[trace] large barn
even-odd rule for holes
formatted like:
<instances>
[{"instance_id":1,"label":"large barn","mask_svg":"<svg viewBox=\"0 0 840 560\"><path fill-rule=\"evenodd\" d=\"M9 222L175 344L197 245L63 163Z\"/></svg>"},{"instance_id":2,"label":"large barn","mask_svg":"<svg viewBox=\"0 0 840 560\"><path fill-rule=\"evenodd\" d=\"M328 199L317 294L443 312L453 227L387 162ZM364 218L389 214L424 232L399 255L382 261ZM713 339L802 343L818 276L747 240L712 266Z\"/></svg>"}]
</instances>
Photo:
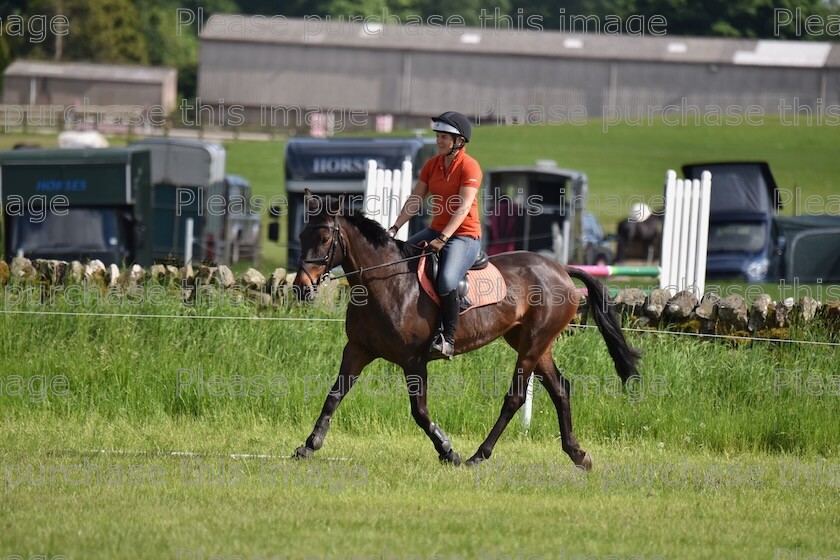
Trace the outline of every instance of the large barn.
<instances>
[{"instance_id":1,"label":"large barn","mask_svg":"<svg viewBox=\"0 0 840 560\"><path fill-rule=\"evenodd\" d=\"M211 119L236 119L263 126L304 126L312 112L329 112L344 126L371 126L374 115L392 114L401 125L420 124L444 108L464 112L479 122L527 121L560 124L594 117L609 120L632 117L678 119L742 119L759 115L821 119L840 124L840 43L595 34L366 23L330 22L287 18L271 21L259 16L214 15L200 34L199 98L207 108L202 118L207 125Z\"/></svg>"}]
</instances>

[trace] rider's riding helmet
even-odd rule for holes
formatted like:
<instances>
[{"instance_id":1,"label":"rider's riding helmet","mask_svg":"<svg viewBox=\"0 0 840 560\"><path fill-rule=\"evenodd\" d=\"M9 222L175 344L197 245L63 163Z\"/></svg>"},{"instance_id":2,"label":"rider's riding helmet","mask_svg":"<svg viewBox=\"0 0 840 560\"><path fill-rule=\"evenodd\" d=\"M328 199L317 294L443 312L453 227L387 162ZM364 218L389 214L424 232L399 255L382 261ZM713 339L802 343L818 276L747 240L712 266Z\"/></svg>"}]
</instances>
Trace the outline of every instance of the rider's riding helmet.
<instances>
[{"instance_id":1,"label":"rider's riding helmet","mask_svg":"<svg viewBox=\"0 0 840 560\"><path fill-rule=\"evenodd\" d=\"M432 118L433 123L432 130L439 132L444 132L454 134L463 137L465 143L470 142L471 130L471 125L467 117L460 113L453 111L446 111L439 116Z\"/></svg>"}]
</instances>

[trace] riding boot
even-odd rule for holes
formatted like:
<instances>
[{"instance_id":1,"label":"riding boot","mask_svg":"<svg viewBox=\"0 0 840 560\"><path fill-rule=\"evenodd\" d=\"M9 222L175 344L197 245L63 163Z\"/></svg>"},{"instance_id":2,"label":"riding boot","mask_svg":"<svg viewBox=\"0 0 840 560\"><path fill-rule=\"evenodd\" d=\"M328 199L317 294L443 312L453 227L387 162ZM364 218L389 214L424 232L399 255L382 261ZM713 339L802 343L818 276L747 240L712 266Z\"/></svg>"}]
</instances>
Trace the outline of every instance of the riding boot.
<instances>
[{"instance_id":1,"label":"riding boot","mask_svg":"<svg viewBox=\"0 0 840 560\"><path fill-rule=\"evenodd\" d=\"M432 344L430 351L430 359L445 358L451 360L455 353L454 345L455 339L455 332L458 320L460 308L460 299L456 289L441 297L441 332L437 335Z\"/></svg>"}]
</instances>

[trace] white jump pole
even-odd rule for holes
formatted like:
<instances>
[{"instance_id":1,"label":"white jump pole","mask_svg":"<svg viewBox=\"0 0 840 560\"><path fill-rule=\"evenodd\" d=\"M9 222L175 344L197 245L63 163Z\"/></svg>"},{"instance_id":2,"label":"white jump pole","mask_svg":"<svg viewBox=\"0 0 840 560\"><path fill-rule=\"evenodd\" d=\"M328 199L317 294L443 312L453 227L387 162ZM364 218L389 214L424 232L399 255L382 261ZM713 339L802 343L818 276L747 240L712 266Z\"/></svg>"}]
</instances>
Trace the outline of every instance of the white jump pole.
<instances>
[{"instance_id":1,"label":"white jump pole","mask_svg":"<svg viewBox=\"0 0 840 560\"><path fill-rule=\"evenodd\" d=\"M364 197L363 210L366 216L375 217L376 213L377 203L375 200L376 190L376 178L377 162L371 158L367 163L367 168L365 178Z\"/></svg>"},{"instance_id":2,"label":"white jump pole","mask_svg":"<svg viewBox=\"0 0 840 560\"><path fill-rule=\"evenodd\" d=\"M521 418L523 427L526 432L528 432L531 424L533 403L533 390L534 376L532 372L528 379L524 404L523 405Z\"/></svg>"},{"instance_id":3,"label":"white jump pole","mask_svg":"<svg viewBox=\"0 0 840 560\"><path fill-rule=\"evenodd\" d=\"M406 158L403 163L401 169L399 189L399 208L397 208L394 218L396 220L400 210L410 196L412 189L412 163L410 159ZM403 241L407 241L408 237L408 227L403 227L396 237Z\"/></svg>"},{"instance_id":4,"label":"white jump pole","mask_svg":"<svg viewBox=\"0 0 840 560\"><path fill-rule=\"evenodd\" d=\"M184 255L184 266L190 265L193 258L194 226L194 218L187 218L185 226Z\"/></svg>"},{"instance_id":5,"label":"white jump pole","mask_svg":"<svg viewBox=\"0 0 840 560\"><path fill-rule=\"evenodd\" d=\"M666 174L666 199L661 256L661 260L660 289L670 289L674 286L673 277L673 271L675 264L672 260L674 238L673 234L674 230L675 201L676 181L676 172L672 170L668 170Z\"/></svg>"},{"instance_id":6,"label":"white jump pole","mask_svg":"<svg viewBox=\"0 0 840 560\"><path fill-rule=\"evenodd\" d=\"M698 260L696 270L696 276L700 297L704 294L705 286L706 267L710 209L710 201L712 184L711 183L712 179L710 171L703 171L701 175L700 210L700 214L698 227L697 248Z\"/></svg>"},{"instance_id":7,"label":"white jump pole","mask_svg":"<svg viewBox=\"0 0 840 560\"><path fill-rule=\"evenodd\" d=\"M681 290L692 290L698 298L702 297L705 287L706 258L708 237L711 182L711 173L703 172L700 180L677 179L674 170L668 170L666 178L666 208L663 232L660 288L669 289L673 294Z\"/></svg>"}]
</instances>

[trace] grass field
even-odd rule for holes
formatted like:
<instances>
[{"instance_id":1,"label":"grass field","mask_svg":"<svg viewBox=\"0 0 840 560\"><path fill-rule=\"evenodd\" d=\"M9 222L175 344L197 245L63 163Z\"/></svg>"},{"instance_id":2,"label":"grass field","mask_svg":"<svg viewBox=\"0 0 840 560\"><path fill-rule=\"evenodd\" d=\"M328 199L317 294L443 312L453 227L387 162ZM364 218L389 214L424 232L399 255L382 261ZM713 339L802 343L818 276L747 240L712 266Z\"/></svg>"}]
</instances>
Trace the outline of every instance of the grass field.
<instances>
[{"instance_id":1,"label":"grass field","mask_svg":"<svg viewBox=\"0 0 840 560\"><path fill-rule=\"evenodd\" d=\"M338 367L344 336L340 307L333 310L292 307L259 312L245 304L211 301L186 308L176 301L151 304L97 303L92 295L88 304L49 306L17 299L14 311L90 312L177 315L185 318L0 315L2 482L0 549L6 555L78 558L272 558L768 558L800 551L823 558L837 554L840 488L840 375L837 348L774 343L731 344L653 335L628 335L645 352L641 381L621 389L598 332L581 328L554 345L555 358L572 383L575 434L597 463L587 476L574 470L557 442L557 420L545 391L536 388L533 426L527 435L515 418L489 461L477 469L441 466L429 441L413 423L400 373L381 361L371 365L337 412L324 448L308 463L286 459L308 434ZM472 453L495 422L515 358L507 346L496 343L449 363L430 367L430 411L464 457ZM837 340L836 333L814 328L794 331L794 338ZM257 454L262 457L229 457L233 453ZM169 455L175 450L199 455Z\"/></svg>"},{"instance_id":2,"label":"grass field","mask_svg":"<svg viewBox=\"0 0 840 560\"><path fill-rule=\"evenodd\" d=\"M267 309L210 296L194 305L182 305L178 295L147 301L110 299L97 292L44 303L42 293L5 290L0 322L0 560L14 558L337 559L476 558L490 560L676 558L840 558L840 353L838 347L787 343L712 341L667 335L629 333L630 342L644 351L641 380L622 389L597 330L571 330L554 345L554 357L572 384L572 409L576 436L595 461L594 471L581 475L560 449L556 415L544 390L535 388L534 420L528 434L514 418L489 461L476 469L441 466L430 442L412 422L402 373L380 360L370 365L335 415L324 448L309 462L287 459L310 432L339 364L345 338L342 309L292 305ZM561 166L587 171L593 195L652 196L660 192L665 169L690 161L718 159L767 159L781 185L826 198L836 192L838 131L832 128L768 126L728 128L608 127L597 121L583 127L481 127L470 150L486 168L552 158ZM430 365L430 412L464 458L472 454L496 420L513 368L514 352L499 341L450 363ZM228 171L249 177L258 196L282 193L282 142L229 142ZM793 327L792 339L840 342L837 331L820 325ZM281 249L267 248L262 270L282 263ZM22 141L22 136L0 136L3 143Z\"/></svg>"}]
</instances>

